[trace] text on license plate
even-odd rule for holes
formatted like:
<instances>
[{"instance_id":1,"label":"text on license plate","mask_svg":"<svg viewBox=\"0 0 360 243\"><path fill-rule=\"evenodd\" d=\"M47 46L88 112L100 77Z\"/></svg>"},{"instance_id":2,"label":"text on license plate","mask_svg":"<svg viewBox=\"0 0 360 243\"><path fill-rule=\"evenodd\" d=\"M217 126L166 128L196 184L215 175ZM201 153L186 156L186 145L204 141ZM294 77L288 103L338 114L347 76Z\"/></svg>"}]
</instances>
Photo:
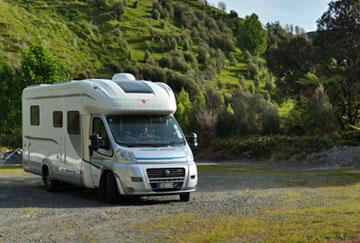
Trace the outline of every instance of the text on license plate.
<instances>
[{"instance_id":1,"label":"text on license plate","mask_svg":"<svg viewBox=\"0 0 360 243\"><path fill-rule=\"evenodd\" d=\"M172 182L162 182L158 184L158 188L161 189L167 189L172 188L174 187L174 183Z\"/></svg>"}]
</instances>

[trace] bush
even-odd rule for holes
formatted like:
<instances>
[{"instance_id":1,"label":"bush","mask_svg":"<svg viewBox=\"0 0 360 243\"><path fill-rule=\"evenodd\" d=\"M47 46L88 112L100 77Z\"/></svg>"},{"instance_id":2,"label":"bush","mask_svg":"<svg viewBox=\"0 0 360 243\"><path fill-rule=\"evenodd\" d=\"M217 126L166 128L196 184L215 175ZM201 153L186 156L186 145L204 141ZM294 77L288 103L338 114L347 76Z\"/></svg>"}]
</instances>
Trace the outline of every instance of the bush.
<instances>
[{"instance_id":1,"label":"bush","mask_svg":"<svg viewBox=\"0 0 360 243\"><path fill-rule=\"evenodd\" d=\"M184 89L182 89L180 93L177 96L178 107L177 109L176 116L178 121L185 132L190 132L191 125L192 121L192 117L193 111L192 113L193 108L188 92Z\"/></svg>"},{"instance_id":2,"label":"bush","mask_svg":"<svg viewBox=\"0 0 360 243\"><path fill-rule=\"evenodd\" d=\"M124 5L123 2L117 1L116 3L115 1L112 8L116 18L120 21L125 11L124 9Z\"/></svg>"},{"instance_id":3,"label":"bush","mask_svg":"<svg viewBox=\"0 0 360 243\"><path fill-rule=\"evenodd\" d=\"M218 137L228 137L233 136L235 131L238 124L236 117L232 108L230 104L228 104L227 109L219 114L218 120L216 126L216 133Z\"/></svg>"},{"instance_id":4,"label":"bush","mask_svg":"<svg viewBox=\"0 0 360 243\"><path fill-rule=\"evenodd\" d=\"M173 65L172 62L172 58L168 55L163 56L159 61L159 64L160 66L165 68L169 68L171 69Z\"/></svg>"},{"instance_id":5,"label":"bush","mask_svg":"<svg viewBox=\"0 0 360 243\"><path fill-rule=\"evenodd\" d=\"M152 18L156 20L159 20L160 18L160 12L156 9L154 9L152 13Z\"/></svg>"},{"instance_id":6,"label":"bush","mask_svg":"<svg viewBox=\"0 0 360 243\"><path fill-rule=\"evenodd\" d=\"M201 108L195 113L195 117L197 124L197 126L199 133L200 136L204 142L203 145L208 145L212 142L215 137L216 133L216 125L218 117L218 114L214 111L202 108Z\"/></svg>"},{"instance_id":7,"label":"bush","mask_svg":"<svg viewBox=\"0 0 360 243\"><path fill-rule=\"evenodd\" d=\"M270 136L258 137L254 136L246 139L242 138L226 139L220 139L216 140L216 154L219 159L237 159L246 158L269 159L277 156L281 159L289 159L291 156L303 153L307 154L311 153L318 152L324 149L328 149L337 144L337 140L332 137L326 136L322 137L320 136L292 136L294 137L276 135L278 136Z\"/></svg>"},{"instance_id":8,"label":"bush","mask_svg":"<svg viewBox=\"0 0 360 243\"><path fill-rule=\"evenodd\" d=\"M145 51L144 58L144 62L148 64L154 65L155 63L155 62L150 52L149 51Z\"/></svg>"},{"instance_id":9,"label":"bush","mask_svg":"<svg viewBox=\"0 0 360 243\"><path fill-rule=\"evenodd\" d=\"M198 56L198 62L201 64L206 64L206 63L209 58L209 49L207 45L206 44L202 44L199 49Z\"/></svg>"},{"instance_id":10,"label":"bush","mask_svg":"<svg viewBox=\"0 0 360 243\"><path fill-rule=\"evenodd\" d=\"M216 90L208 89L206 92L206 105L212 110L220 112L220 111L224 109L224 98L221 92Z\"/></svg>"},{"instance_id":11,"label":"bush","mask_svg":"<svg viewBox=\"0 0 360 243\"><path fill-rule=\"evenodd\" d=\"M278 110L274 107L273 107L270 106L265 108L261 115L261 117L262 133L265 135L276 134L279 132L280 128L280 118L278 112Z\"/></svg>"}]
</instances>

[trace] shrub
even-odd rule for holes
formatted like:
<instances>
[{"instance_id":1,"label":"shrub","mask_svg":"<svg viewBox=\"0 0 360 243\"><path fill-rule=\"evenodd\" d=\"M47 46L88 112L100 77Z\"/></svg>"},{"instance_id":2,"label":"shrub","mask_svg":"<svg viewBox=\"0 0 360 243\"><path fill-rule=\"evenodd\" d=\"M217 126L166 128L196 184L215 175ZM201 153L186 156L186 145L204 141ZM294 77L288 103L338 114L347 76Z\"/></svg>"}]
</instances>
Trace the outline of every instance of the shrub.
<instances>
[{"instance_id":1,"label":"shrub","mask_svg":"<svg viewBox=\"0 0 360 243\"><path fill-rule=\"evenodd\" d=\"M279 132L280 128L280 120L278 112L276 108L270 106L265 108L261 115L261 121L262 129L262 133L266 135L275 134L276 134Z\"/></svg>"},{"instance_id":2,"label":"shrub","mask_svg":"<svg viewBox=\"0 0 360 243\"><path fill-rule=\"evenodd\" d=\"M192 116L192 111L193 109L188 92L183 88L182 88L180 93L178 94L177 98L178 106L176 114L177 119L181 125L185 132L190 132L189 129L191 128Z\"/></svg>"},{"instance_id":3,"label":"shrub","mask_svg":"<svg viewBox=\"0 0 360 243\"><path fill-rule=\"evenodd\" d=\"M132 6L133 8L137 8L139 3L139 0L138 0L134 1L134 2Z\"/></svg>"},{"instance_id":4,"label":"shrub","mask_svg":"<svg viewBox=\"0 0 360 243\"><path fill-rule=\"evenodd\" d=\"M159 20L160 18L160 12L156 9L154 9L152 13L152 18L156 20Z\"/></svg>"},{"instance_id":5,"label":"shrub","mask_svg":"<svg viewBox=\"0 0 360 243\"><path fill-rule=\"evenodd\" d=\"M116 3L115 1L112 8L116 18L119 20L121 19L125 11L124 10L124 6L123 2L117 1Z\"/></svg>"},{"instance_id":6,"label":"shrub","mask_svg":"<svg viewBox=\"0 0 360 243\"><path fill-rule=\"evenodd\" d=\"M168 55L166 55L162 57L159 61L159 65L162 67L170 68L171 69L173 65L172 62L172 58Z\"/></svg>"},{"instance_id":7,"label":"shrub","mask_svg":"<svg viewBox=\"0 0 360 243\"><path fill-rule=\"evenodd\" d=\"M209 57L209 49L207 45L206 44L202 44L199 49L198 56L198 62L201 64L206 64L207 61Z\"/></svg>"},{"instance_id":8,"label":"shrub","mask_svg":"<svg viewBox=\"0 0 360 243\"><path fill-rule=\"evenodd\" d=\"M233 109L230 104L228 104L227 109L219 114L218 120L216 124L216 133L218 137L226 137L233 136L236 131L237 124L237 120Z\"/></svg>"},{"instance_id":9,"label":"shrub","mask_svg":"<svg viewBox=\"0 0 360 243\"><path fill-rule=\"evenodd\" d=\"M155 63L155 62L150 52L149 51L145 51L144 58L144 62L148 64L154 65Z\"/></svg>"},{"instance_id":10,"label":"shrub","mask_svg":"<svg viewBox=\"0 0 360 243\"><path fill-rule=\"evenodd\" d=\"M231 35L227 34L223 34L215 33L210 36L210 45L214 48L219 48L223 50L228 52L230 51L234 51L235 49L235 45Z\"/></svg>"},{"instance_id":11,"label":"shrub","mask_svg":"<svg viewBox=\"0 0 360 243\"><path fill-rule=\"evenodd\" d=\"M203 138L204 143L202 144L206 145L210 144L214 138L216 134L216 125L218 117L218 114L214 111L202 108L201 108L195 113L195 117L199 131L200 137Z\"/></svg>"},{"instance_id":12,"label":"shrub","mask_svg":"<svg viewBox=\"0 0 360 243\"><path fill-rule=\"evenodd\" d=\"M208 106L211 110L218 111L218 112L224 109L224 98L221 92L210 89L209 88L206 92L206 100L207 108Z\"/></svg>"}]
</instances>

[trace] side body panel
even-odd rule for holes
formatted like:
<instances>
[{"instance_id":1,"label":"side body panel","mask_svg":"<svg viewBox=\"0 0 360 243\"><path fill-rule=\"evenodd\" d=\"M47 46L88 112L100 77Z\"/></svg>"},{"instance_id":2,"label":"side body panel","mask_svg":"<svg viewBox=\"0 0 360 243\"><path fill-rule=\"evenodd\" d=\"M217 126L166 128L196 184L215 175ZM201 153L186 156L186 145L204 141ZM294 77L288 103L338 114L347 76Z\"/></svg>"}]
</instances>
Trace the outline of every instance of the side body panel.
<instances>
[{"instance_id":1,"label":"side body panel","mask_svg":"<svg viewBox=\"0 0 360 243\"><path fill-rule=\"evenodd\" d=\"M83 166L82 157L88 153L87 145L88 147L88 141L83 143L84 139L88 134L84 129L88 131L89 121L86 117L91 117L85 113L83 106L83 99L82 94L69 96L63 95L56 95L50 96L46 94L34 96L23 95L22 108L23 136L23 154L24 158L23 165L26 171L38 174L42 174L42 166L46 164L49 168L52 178L78 185L83 185L86 181L86 186L93 187L92 184L83 179L83 171L88 172ZM80 115L79 118L79 124L80 128L79 133L73 134L68 133L68 111L78 111ZM39 106L39 125L30 125L30 106ZM54 127L53 120L53 111L62 112L62 127Z\"/></svg>"}]
</instances>

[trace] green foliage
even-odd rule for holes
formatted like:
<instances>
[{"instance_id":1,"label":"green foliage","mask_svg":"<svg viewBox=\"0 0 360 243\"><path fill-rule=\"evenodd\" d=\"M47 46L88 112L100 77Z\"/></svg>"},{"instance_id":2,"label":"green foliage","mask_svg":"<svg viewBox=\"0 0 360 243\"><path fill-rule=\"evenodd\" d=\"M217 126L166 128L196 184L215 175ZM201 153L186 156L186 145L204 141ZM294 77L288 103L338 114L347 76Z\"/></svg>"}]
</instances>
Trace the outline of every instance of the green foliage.
<instances>
[{"instance_id":1,"label":"green foliage","mask_svg":"<svg viewBox=\"0 0 360 243\"><path fill-rule=\"evenodd\" d=\"M338 121L342 117L346 117L350 124L354 125L360 121L359 111L360 103L360 84L359 79L360 67L359 63L360 57L360 46L357 44L360 37L360 10L358 1L344 0L331 2L328 9L318 21L318 32L313 44L318 48L320 58L319 61L321 65L319 72L328 76L341 75L345 78L334 85L327 86L330 98L338 111Z\"/></svg>"},{"instance_id":2,"label":"green foliage","mask_svg":"<svg viewBox=\"0 0 360 243\"><path fill-rule=\"evenodd\" d=\"M122 16L123 16L125 11L124 8L124 3L119 1L118 1L114 2L114 3L112 8L116 18L119 20L121 20Z\"/></svg>"},{"instance_id":3,"label":"green foliage","mask_svg":"<svg viewBox=\"0 0 360 243\"><path fill-rule=\"evenodd\" d=\"M188 131L191 127L192 118L193 108L188 92L187 93L185 89L182 89L180 93L178 94L177 99L178 108L177 109L176 117L178 121L184 130L184 131Z\"/></svg>"},{"instance_id":4,"label":"green foliage","mask_svg":"<svg viewBox=\"0 0 360 243\"><path fill-rule=\"evenodd\" d=\"M251 16L247 16L243 22L241 23L240 30L237 36L238 36L238 41L239 45L242 50L247 50L253 54L256 55L260 55L264 53L266 51L267 47L267 33L265 29L263 27L256 14L252 14Z\"/></svg>"},{"instance_id":5,"label":"green foliage","mask_svg":"<svg viewBox=\"0 0 360 243\"><path fill-rule=\"evenodd\" d=\"M315 56L316 56L314 48L311 43L302 37L291 38L291 39L280 42L276 48L270 48L265 55L269 69L278 77L277 82L277 86L282 97L289 97L294 96L299 94L299 90L302 90L302 85L298 82L306 73L310 72L312 68L316 62Z\"/></svg>"},{"instance_id":6,"label":"green foliage","mask_svg":"<svg viewBox=\"0 0 360 243\"><path fill-rule=\"evenodd\" d=\"M1 83L0 98L0 111L2 115L2 118L0 122L0 143L9 147L13 147L21 145L21 95L22 91L26 86L43 83L61 82L69 77L62 63L57 60L51 55L44 45L40 43L32 44L24 50L21 62L21 72L16 72L8 65L0 62L0 79Z\"/></svg>"},{"instance_id":7,"label":"green foliage","mask_svg":"<svg viewBox=\"0 0 360 243\"><path fill-rule=\"evenodd\" d=\"M277 157L281 159L287 159L292 155L302 153L306 154L318 152L324 149L328 149L335 145L359 145L360 141L359 137L355 138L348 133L342 134L334 134L326 136L320 136L316 135L308 136L286 136L282 135L257 137L257 136L250 137L246 139L242 138L226 139L217 139L215 148L217 156L222 159L247 158L267 159Z\"/></svg>"},{"instance_id":8,"label":"green foliage","mask_svg":"<svg viewBox=\"0 0 360 243\"><path fill-rule=\"evenodd\" d=\"M15 105L15 97L20 94L15 87L19 85L15 77L15 70L6 63L0 62L0 112L1 116L0 123L0 134L2 134L9 130L10 127L14 127L12 126L10 117L12 116L11 112Z\"/></svg>"},{"instance_id":9,"label":"green foliage","mask_svg":"<svg viewBox=\"0 0 360 243\"><path fill-rule=\"evenodd\" d=\"M155 63L154 59L152 55L149 51L146 51L144 57L144 62L151 65L154 65Z\"/></svg>"},{"instance_id":10,"label":"green foliage","mask_svg":"<svg viewBox=\"0 0 360 243\"><path fill-rule=\"evenodd\" d=\"M59 61L50 55L49 51L45 47L42 43L32 43L28 48L24 50L21 63L21 68L24 80L24 85L21 87L25 87L29 85L46 83L59 82L66 80L69 77L67 73L63 64Z\"/></svg>"}]
</instances>

